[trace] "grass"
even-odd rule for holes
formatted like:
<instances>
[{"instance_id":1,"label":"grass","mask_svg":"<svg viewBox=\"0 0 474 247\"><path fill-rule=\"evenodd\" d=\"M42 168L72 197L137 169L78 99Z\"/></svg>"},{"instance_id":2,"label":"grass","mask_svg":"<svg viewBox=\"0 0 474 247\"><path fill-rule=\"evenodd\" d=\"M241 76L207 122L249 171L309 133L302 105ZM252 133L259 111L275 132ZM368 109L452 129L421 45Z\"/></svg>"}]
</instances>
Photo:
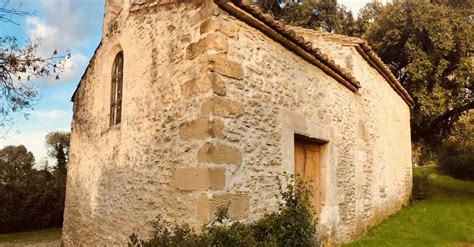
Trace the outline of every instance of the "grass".
<instances>
[{"instance_id":1,"label":"grass","mask_svg":"<svg viewBox=\"0 0 474 247\"><path fill-rule=\"evenodd\" d=\"M411 246L461 247L474 246L474 181L462 181L442 174L437 167L415 168L414 173L424 173L429 174L430 187L429 190L430 198L426 200L414 202L409 206L404 208L379 225L371 229L365 236L358 240L347 245L347 247L370 246L402 246L406 247Z\"/></svg>"},{"instance_id":2,"label":"grass","mask_svg":"<svg viewBox=\"0 0 474 247\"><path fill-rule=\"evenodd\" d=\"M16 233L6 234L0 234L0 245L5 243L12 244L21 244L34 243L47 242L57 240L61 238L61 228L54 228L52 229L46 229L34 231Z\"/></svg>"}]
</instances>

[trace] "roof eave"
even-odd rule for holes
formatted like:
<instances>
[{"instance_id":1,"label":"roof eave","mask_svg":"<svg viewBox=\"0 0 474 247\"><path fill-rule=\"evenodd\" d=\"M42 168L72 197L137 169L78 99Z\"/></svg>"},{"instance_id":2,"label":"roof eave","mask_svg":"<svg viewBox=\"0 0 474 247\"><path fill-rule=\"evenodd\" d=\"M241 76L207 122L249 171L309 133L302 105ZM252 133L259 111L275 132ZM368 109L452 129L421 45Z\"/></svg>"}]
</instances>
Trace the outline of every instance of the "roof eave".
<instances>
[{"instance_id":1,"label":"roof eave","mask_svg":"<svg viewBox=\"0 0 474 247\"><path fill-rule=\"evenodd\" d=\"M408 106L413 107L415 103L413 99L404 87L403 87L390 70L367 44L359 44L359 45L355 47L356 49L363 58L383 76L388 83L407 104Z\"/></svg>"}]
</instances>

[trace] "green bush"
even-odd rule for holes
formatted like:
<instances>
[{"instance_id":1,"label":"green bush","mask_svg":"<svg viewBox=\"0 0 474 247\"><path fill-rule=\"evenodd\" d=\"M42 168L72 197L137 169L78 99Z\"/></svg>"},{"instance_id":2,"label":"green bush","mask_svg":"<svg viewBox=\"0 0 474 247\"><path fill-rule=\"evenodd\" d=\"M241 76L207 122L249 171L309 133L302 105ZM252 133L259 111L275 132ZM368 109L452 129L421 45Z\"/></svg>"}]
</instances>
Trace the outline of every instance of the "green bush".
<instances>
[{"instance_id":1,"label":"green bush","mask_svg":"<svg viewBox=\"0 0 474 247\"><path fill-rule=\"evenodd\" d=\"M448 143L443 146L443 150L439 156L438 161L444 173L458 179L469 179L474 180L474 150L470 150L459 146L454 143Z\"/></svg>"},{"instance_id":2,"label":"green bush","mask_svg":"<svg viewBox=\"0 0 474 247\"><path fill-rule=\"evenodd\" d=\"M438 162L444 173L453 177L460 179L469 179L474 180L474 110L472 110L456 122L452 135L444 141L443 141L438 149Z\"/></svg>"},{"instance_id":3,"label":"green bush","mask_svg":"<svg viewBox=\"0 0 474 247\"><path fill-rule=\"evenodd\" d=\"M413 176L413 181L412 194L411 196L412 200L423 200L428 198L429 196L429 174L424 172L418 171L420 172L414 171Z\"/></svg>"},{"instance_id":4,"label":"green bush","mask_svg":"<svg viewBox=\"0 0 474 247\"><path fill-rule=\"evenodd\" d=\"M311 204L311 195L310 188L298 179L293 183L293 179L289 179L287 185L284 189L280 187L282 200L276 212L265 214L262 218L251 223L230 222L226 208L219 209L214 220L203 226L202 231L199 235L188 224L173 225L159 217L153 222L154 236L148 240L141 240L137 235L133 234L130 238L129 246L158 246L162 247L213 246L219 247L246 246L315 246L316 221Z\"/></svg>"}]
</instances>

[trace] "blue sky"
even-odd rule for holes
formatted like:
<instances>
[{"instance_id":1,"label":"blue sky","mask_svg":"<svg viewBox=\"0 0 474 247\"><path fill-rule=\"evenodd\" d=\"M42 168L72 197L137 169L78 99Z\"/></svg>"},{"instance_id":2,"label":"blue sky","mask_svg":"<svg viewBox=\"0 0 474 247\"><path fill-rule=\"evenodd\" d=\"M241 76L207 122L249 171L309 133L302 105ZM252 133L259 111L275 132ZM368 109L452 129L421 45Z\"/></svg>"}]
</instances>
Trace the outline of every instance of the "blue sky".
<instances>
[{"instance_id":1,"label":"blue sky","mask_svg":"<svg viewBox=\"0 0 474 247\"><path fill-rule=\"evenodd\" d=\"M72 105L70 98L88 62L100 40L104 0L10 0L10 6L16 6L21 3L21 9L34 14L13 19L20 25L0 22L0 36L12 35L16 36L21 44L27 40L40 38L42 46L37 50L44 56L51 55L56 48L60 54L66 54L67 50L71 51L72 58L68 65L69 70L60 75L60 81L53 78L43 78L36 82L40 89L41 99L29 113L28 120L21 114L16 114L14 127L0 140L0 146L24 144L34 154L38 162L46 156L46 150L44 144L45 135L49 132L57 130L64 130L69 131L72 114Z\"/></svg>"},{"instance_id":2,"label":"blue sky","mask_svg":"<svg viewBox=\"0 0 474 247\"><path fill-rule=\"evenodd\" d=\"M27 119L21 114L15 115L15 124L5 137L0 138L0 148L7 145L24 145L35 154L36 160L40 161L46 157L46 149L44 143L45 135L49 132L59 130L69 131L72 114L72 105L70 98L95 49L100 42L104 0L10 0L11 7L21 5L21 9L34 14L13 19L20 25L0 22L0 36L12 35L17 37L21 44L27 40L40 38L42 45L39 49L40 53L45 56L51 55L56 48L60 53L65 54L68 50L72 53L71 70L60 75L60 81L53 78L43 78L37 82L40 87L41 99L32 111L27 112L31 115ZM364 4L373 0L338 0L352 11L355 15Z\"/></svg>"}]
</instances>

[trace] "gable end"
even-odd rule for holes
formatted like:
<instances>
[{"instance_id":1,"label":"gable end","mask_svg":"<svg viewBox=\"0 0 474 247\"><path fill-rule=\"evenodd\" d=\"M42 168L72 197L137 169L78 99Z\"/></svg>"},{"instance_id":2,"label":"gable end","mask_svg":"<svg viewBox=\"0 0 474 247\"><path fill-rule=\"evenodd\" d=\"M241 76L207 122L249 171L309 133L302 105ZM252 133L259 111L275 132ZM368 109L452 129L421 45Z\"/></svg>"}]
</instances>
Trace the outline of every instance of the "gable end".
<instances>
[{"instance_id":1,"label":"gable end","mask_svg":"<svg viewBox=\"0 0 474 247\"><path fill-rule=\"evenodd\" d=\"M251 26L259 30L274 40L312 64L320 68L327 74L352 91L357 92L360 87L360 83L347 71L338 65L331 59L327 55L322 53L320 49L313 47L312 43L307 41L301 36L296 35L295 31L288 28L282 23L273 19L273 17L267 14L263 13L259 7L246 4L240 0L214 0L215 3L221 8L233 16Z\"/></svg>"},{"instance_id":2,"label":"gable end","mask_svg":"<svg viewBox=\"0 0 474 247\"><path fill-rule=\"evenodd\" d=\"M235 17L262 32L285 47L321 69L326 73L355 93L360 87L360 83L346 70L338 65L326 55L322 53L320 49L313 47L312 43L305 40L303 36L298 35L295 31L289 28L284 24L265 13L257 6L249 4L242 0L213 0L217 5ZM411 108L414 104L414 100L395 77L390 70L374 52L366 42L356 38L352 38L346 37L351 40L357 40L355 47L365 60L381 74L387 82L394 90Z\"/></svg>"}]
</instances>

